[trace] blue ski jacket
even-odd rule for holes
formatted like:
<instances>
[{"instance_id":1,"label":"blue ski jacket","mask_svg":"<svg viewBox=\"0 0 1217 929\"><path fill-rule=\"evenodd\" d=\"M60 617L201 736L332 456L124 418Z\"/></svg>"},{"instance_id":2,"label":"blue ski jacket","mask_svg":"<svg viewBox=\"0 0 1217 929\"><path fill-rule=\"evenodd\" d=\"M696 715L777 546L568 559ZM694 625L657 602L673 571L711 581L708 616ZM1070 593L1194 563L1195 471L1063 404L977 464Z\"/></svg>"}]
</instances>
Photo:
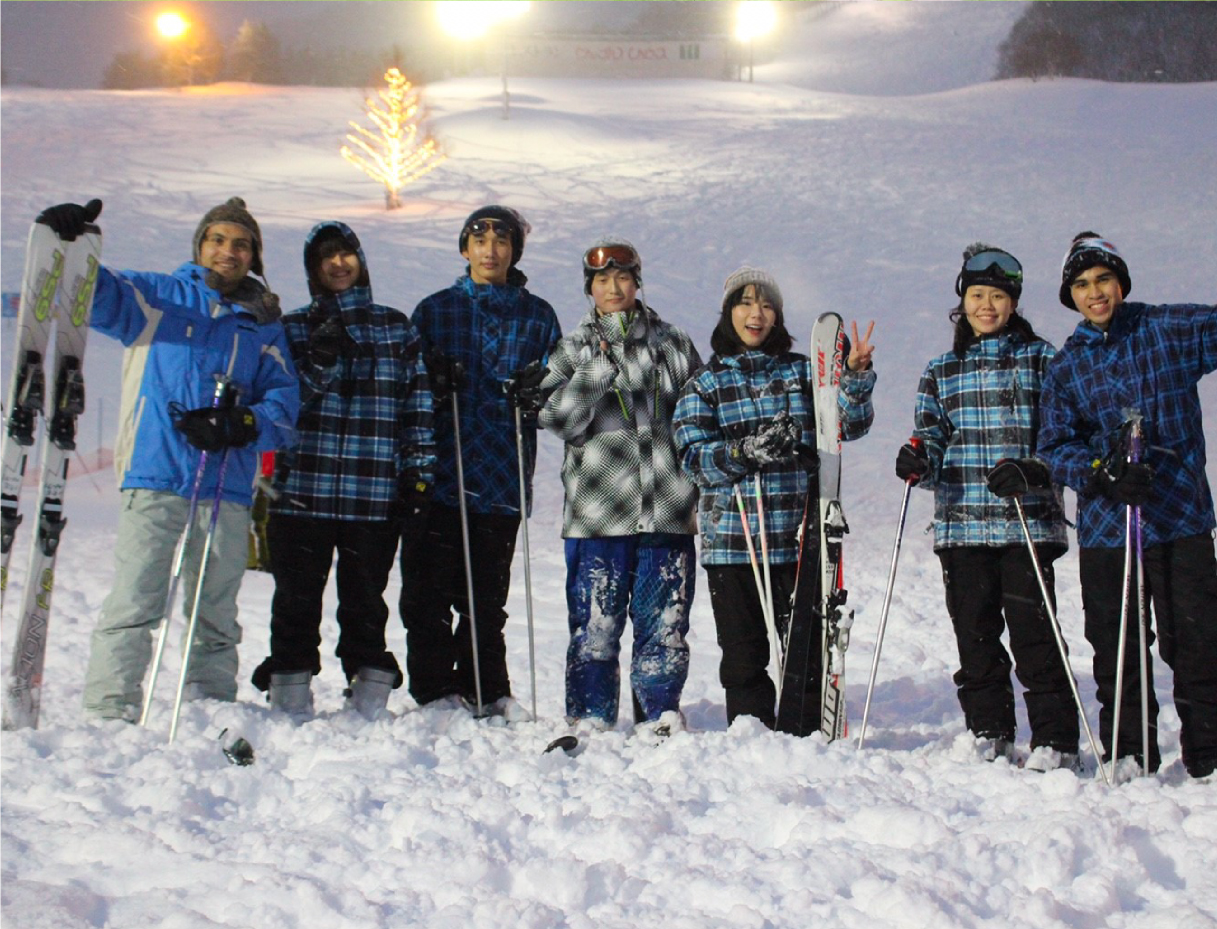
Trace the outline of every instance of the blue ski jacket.
<instances>
[{"instance_id":1,"label":"blue ski jacket","mask_svg":"<svg viewBox=\"0 0 1217 929\"><path fill-rule=\"evenodd\" d=\"M259 435L253 444L229 450L221 498L250 506L260 453L290 444L299 407L299 387L281 323L267 314L230 301L205 283L207 269L187 262L171 274L100 269L89 326L125 344L120 421L115 447L115 466L122 489L152 489L190 498L201 454L174 427L173 404L188 409L212 406L217 375L227 375L238 393L237 402L254 410ZM215 497L222 454L209 454L200 497L206 501Z\"/></svg>"},{"instance_id":2,"label":"blue ski jacket","mask_svg":"<svg viewBox=\"0 0 1217 929\"><path fill-rule=\"evenodd\" d=\"M302 406L297 425L298 443L277 462L276 473L282 492L271 505L273 513L353 521L390 520L398 491L398 475L405 473L430 485L435 464L431 395L422 356L420 338L404 312L374 303L366 259L349 227L336 221L316 225L305 240L305 255L316 238L336 231L355 248L363 272L359 283L338 294L319 293L310 305L285 315L283 322L292 356L301 379ZM334 365L320 366L309 358L309 341L314 329L335 316L341 321L342 348Z\"/></svg>"},{"instance_id":3,"label":"blue ski jacket","mask_svg":"<svg viewBox=\"0 0 1217 929\"><path fill-rule=\"evenodd\" d=\"M427 350L436 349L463 366L467 379L458 396L467 506L474 513L520 515L519 484L514 413L506 398L504 383L532 361L544 362L562 334L553 307L517 283L478 285L465 273L450 287L424 298L411 316ZM451 400L434 404L434 433L436 449L435 500L445 506L458 507L455 443ZM526 481L531 506L531 488L536 452L536 423L525 423L523 429Z\"/></svg>"},{"instance_id":4,"label":"blue ski jacket","mask_svg":"<svg viewBox=\"0 0 1217 929\"><path fill-rule=\"evenodd\" d=\"M990 469L1001 459L1035 456L1043 379L1056 350L1050 343L1039 339L1030 341L1008 331L973 341L961 360L953 350L930 361L921 377L916 406L914 436L923 440L931 468L916 486L935 492L935 550L964 546L1001 546L1026 544L1013 499L998 498L988 488L986 478ZM1051 496L1027 496L1022 500L1032 538L1037 542L1067 546L1063 506L1058 489Z\"/></svg>"},{"instance_id":5,"label":"blue ski jacket","mask_svg":"<svg viewBox=\"0 0 1217 929\"><path fill-rule=\"evenodd\" d=\"M1144 460L1155 470L1150 499L1141 509L1143 542L1152 545L1213 531L1215 526L1213 497L1205 473L1206 455L1197 382L1217 368L1217 305L1150 305L1126 302L1119 306L1105 333L1086 320L1080 323L1050 365L1042 399L1043 420L1039 439L1040 455L1049 462L1055 479L1078 491L1077 536L1081 547L1122 547L1126 540L1126 507L1091 489L1095 466L1122 453L1121 432L1131 410L1142 414Z\"/></svg>"},{"instance_id":6,"label":"blue ski jacket","mask_svg":"<svg viewBox=\"0 0 1217 929\"><path fill-rule=\"evenodd\" d=\"M802 423L802 442L814 449L816 443L813 406L814 371L807 356L791 353L774 356L752 350L737 355L713 357L687 384L674 412L675 438L683 467L700 489L699 520L702 565L749 564L748 550L734 492L737 483L743 493L750 532L759 553L759 528L754 483L745 464L731 458L727 443L747 437L783 410ZM807 499L808 475L798 463L792 460L764 466L759 472L770 561L775 564L797 562L797 536ZM868 432L874 418L871 397L876 379L873 369L855 373L845 368L838 397L843 441L860 438Z\"/></svg>"}]
</instances>

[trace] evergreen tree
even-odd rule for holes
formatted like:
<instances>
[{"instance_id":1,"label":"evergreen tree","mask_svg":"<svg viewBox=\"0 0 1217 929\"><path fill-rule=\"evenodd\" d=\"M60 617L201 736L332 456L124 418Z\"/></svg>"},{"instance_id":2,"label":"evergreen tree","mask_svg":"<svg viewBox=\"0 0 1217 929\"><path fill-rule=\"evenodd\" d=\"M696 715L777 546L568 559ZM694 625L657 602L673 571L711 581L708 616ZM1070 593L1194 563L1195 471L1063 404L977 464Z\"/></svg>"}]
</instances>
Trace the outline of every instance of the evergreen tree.
<instances>
[{"instance_id":1,"label":"evergreen tree","mask_svg":"<svg viewBox=\"0 0 1217 929\"><path fill-rule=\"evenodd\" d=\"M228 52L227 73L233 80L269 84L276 84L282 81L282 60L280 44L264 22L244 20Z\"/></svg>"}]
</instances>

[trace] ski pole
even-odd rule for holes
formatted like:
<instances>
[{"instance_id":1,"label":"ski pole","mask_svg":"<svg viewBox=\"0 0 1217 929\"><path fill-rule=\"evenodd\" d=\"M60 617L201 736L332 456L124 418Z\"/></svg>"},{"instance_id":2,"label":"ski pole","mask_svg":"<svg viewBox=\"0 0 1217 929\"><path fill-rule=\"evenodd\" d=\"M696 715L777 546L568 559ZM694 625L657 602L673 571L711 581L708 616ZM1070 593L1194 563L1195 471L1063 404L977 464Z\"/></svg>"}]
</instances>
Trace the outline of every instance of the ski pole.
<instances>
[{"instance_id":1,"label":"ski pole","mask_svg":"<svg viewBox=\"0 0 1217 929\"><path fill-rule=\"evenodd\" d=\"M875 648L857 746L859 750L863 747L871 703L876 681L880 657L894 588L894 584L911 490L917 481L911 474L906 480L893 549L887 584L881 610ZM910 444L915 448L920 448L923 444L921 438L910 438Z\"/></svg>"},{"instance_id":2,"label":"ski pole","mask_svg":"<svg viewBox=\"0 0 1217 929\"><path fill-rule=\"evenodd\" d=\"M139 722L139 726L146 726L167 638L167 633L183 565L185 553L197 514L202 483L209 455L203 450L195 474L186 523L179 541L175 555L169 588L159 626L149 680L146 688ZM211 407L219 407L229 384L226 377L217 374L215 391Z\"/></svg>"},{"instance_id":3,"label":"ski pole","mask_svg":"<svg viewBox=\"0 0 1217 929\"><path fill-rule=\"evenodd\" d=\"M196 631L198 618L210 554L216 530L223 494L225 476L230 457L230 448L225 448L222 454L217 479L217 487L213 502L208 531L204 541L194 599L187 626L182 663L175 698L169 736L170 743L175 740L189 667L191 652Z\"/></svg>"},{"instance_id":4,"label":"ski pole","mask_svg":"<svg viewBox=\"0 0 1217 929\"><path fill-rule=\"evenodd\" d=\"M763 573L765 603L771 625L776 629L776 618L770 566L770 558L765 519L761 477L759 471L754 477L754 491L757 504L758 532L762 556L761 560ZM784 654L779 647L775 654L779 679L777 687L779 698L781 687L780 681L784 672Z\"/></svg>"},{"instance_id":5,"label":"ski pole","mask_svg":"<svg viewBox=\"0 0 1217 929\"><path fill-rule=\"evenodd\" d=\"M1120 623L1118 635L1116 680L1115 685L1115 702L1111 740L1111 772L1114 779L1119 752L1119 737L1123 698L1124 674L1130 593L1130 586L1132 582L1133 531L1132 527L1133 507L1126 507L1126 536Z\"/></svg>"},{"instance_id":6,"label":"ski pole","mask_svg":"<svg viewBox=\"0 0 1217 929\"><path fill-rule=\"evenodd\" d=\"M1150 683L1148 676L1148 649L1147 634L1149 602L1145 584L1141 506L1137 505L1132 512L1132 521L1135 532L1136 579L1138 600L1139 657L1142 745L1143 750L1142 765L1144 776L1149 777L1149 745L1148 698ZM1139 463L1141 455L1141 415L1135 411L1131 416L1129 461Z\"/></svg>"},{"instance_id":7,"label":"ski pole","mask_svg":"<svg viewBox=\"0 0 1217 929\"><path fill-rule=\"evenodd\" d=\"M451 394L459 506L470 629L477 715L479 719L483 714L482 692L478 648L478 639L471 562L471 553L468 526L468 516L464 477L460 423L458 392L454 382ZM453 365L459 372L459 362Z\"/></svg>"},{"instance_id":8,"label":"ski pole","mask_svg":"<svg viewBox=\"0 0 1217 929\"><path fill-rule=\"evenodd\" d=\"M533 718L537 719L535 645L533 603L530 562L530 549L528 529L527 492L525 469L522 412L518 404L515 408L515 418L518 464L522 538L524 550L524 567L531 697Z\"/></svg>"},{"instance_id":9,"label":"ski pole","mask_svg":"<svg viewBox=\"0 0 1217 929\"><path fill-rule=\"evenodd\" d=\"M752 539L743 495L738 482L734 486L734 494L740 515L746 547L748 552L764 620L771 645L771 657L774 662L777 679L775 686L779 701L782 684L782 670L775 621L769 610L754 543Z\"/></svg>"},{"instance_id":10,"label":"ski pole","mask_svg":"<svg viewBox=\"0 0 1217 929\"><path fill-rule=\"evenodd\" d=\"M1067 646L1044 577L1043 572L1027 521L1021 499L1016 495L1013 499L1043 599L1050 626L1057 644L1077 708L1092 751L1095 755L1101 773L1106 784L1110 785L1111 781L1103 764L1100 751L1088 721L1083 703L1069 659Z\"/></svg>"}]
</instances>

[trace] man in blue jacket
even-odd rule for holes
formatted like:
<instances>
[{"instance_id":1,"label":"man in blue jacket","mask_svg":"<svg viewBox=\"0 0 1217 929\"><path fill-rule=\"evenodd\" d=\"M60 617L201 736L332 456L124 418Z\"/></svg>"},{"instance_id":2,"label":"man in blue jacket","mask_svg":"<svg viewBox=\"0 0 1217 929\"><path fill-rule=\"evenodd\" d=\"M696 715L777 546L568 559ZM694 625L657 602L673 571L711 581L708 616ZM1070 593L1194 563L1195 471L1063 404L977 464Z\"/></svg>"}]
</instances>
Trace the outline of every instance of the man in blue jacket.
<instances>
[{"instance_id":1,"label":"man in blue jacket","mask_svg":"<svg viewBox=\"0 0 1217 929\"><path fill-rule=\"evenodd\" d=\"M402 585L400 609L407 636L407 671L411 696L421 705L452 696L472 704L477 694L464 566L451 391L457 391L460 420L481 694L484 711L511 717L518 709L511 696L504 633L511 566L521 515L514 409L529 391L506 392L509 386L523 386L526 366L533 392L539 383L545 359L562 334L553 307L524 288L527 279L517 266L530 227L517 211L498 205L475 210L463 224L457 244L469 266L451 287L424 298L411 317L424 343L434 400L434 427L437 462L433 495L425 532L403 538L401 553ZM536 411L540 405L534 396L523 436L529 497L536 452ZM453 610L459 619L453 629Z\"/></svg>"},{"instance_id":2,"label":"man in blue jacket","mask_svg":"<svg viewBox=\"0 0 1217 929\"><path fill-rule=\"evenodd\" d=\"M1124 301L1132 285L1127 265L1114 245L1091 231L1074 238L1063 265L1060 300L1084 317L1049 367L1041 402L1040 455L1050 463L1053 477L1078 493L1077 529L1086 636L1095 649L1094 670L1100 704L1100 728L1105 754L1111 758L1115 701L1121 700L1121 731L1114 735L1118 755L1156 771L1161 761L1156 735L1158 703L1149 688L1150 758L1143 758L1137 625L1137 595L1130 596L1123 694L1115 695L1128 507L1140 507L1146 589L1151 596L1161 658L1173 669L1175 705L1180 718L1183 763L1192 777L1207 777L1217 766L1217 566L1214 554L1214 503L1205 472L1205 450L1197 383L1217 367L1217 307L1200 305L1149 305ZM1142 455L1129 456L1130 420L1140 422Z\"/></svg>"},{"instance_id":3,"label":"man in blue jacket","mask_svg":"<svg viewBox=\"0 0 1217 929\"><path fill-rule=\"evenodd\" d=\"M186 698L236 699L239 630L236 601L248 554L249 507L260 454L290 442L299 405L299 387L281 323L277 298L249 274L263 274L261 230L241 199L235 197L209 211L194 232L193 258L171 274L100 269L89 325L125 344L123 390L114 460L123 496L115 548L115 580L93 633L83 701L86 713L97 718L135 720L142 702L143 679L151 657L153 633L164 615L176 547L185 527L202 454L207 455L199 489L200 507L183 563L182 582L188 614L194 598L212 502L218 499L220 508L200 601L197 631L189 658ZM65 239L76 238L95 214L74 203L51 207L39 217Z\"/></svg>"}]
</instances>

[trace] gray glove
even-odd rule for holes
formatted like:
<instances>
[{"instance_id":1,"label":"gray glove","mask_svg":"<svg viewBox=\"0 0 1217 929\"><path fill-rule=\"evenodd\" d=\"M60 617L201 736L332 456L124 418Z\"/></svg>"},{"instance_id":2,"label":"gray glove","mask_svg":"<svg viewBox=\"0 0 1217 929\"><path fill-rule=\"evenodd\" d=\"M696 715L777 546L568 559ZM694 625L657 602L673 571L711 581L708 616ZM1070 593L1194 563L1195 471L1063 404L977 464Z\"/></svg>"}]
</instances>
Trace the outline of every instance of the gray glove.
<instances>
[{"instance_id":1,"label":"gray glove","mask_svg":"<svg viewBox=\"0 0 1217 929\"><path fill-rule=\"evenodd\" d=\"M731 445L731 458L744 460L753 468L758 468L793 457L795 447L801 436L800 425L786 412L781 412L771 421L764 424L754 433Z\"/></svg>"}]
</instances>

